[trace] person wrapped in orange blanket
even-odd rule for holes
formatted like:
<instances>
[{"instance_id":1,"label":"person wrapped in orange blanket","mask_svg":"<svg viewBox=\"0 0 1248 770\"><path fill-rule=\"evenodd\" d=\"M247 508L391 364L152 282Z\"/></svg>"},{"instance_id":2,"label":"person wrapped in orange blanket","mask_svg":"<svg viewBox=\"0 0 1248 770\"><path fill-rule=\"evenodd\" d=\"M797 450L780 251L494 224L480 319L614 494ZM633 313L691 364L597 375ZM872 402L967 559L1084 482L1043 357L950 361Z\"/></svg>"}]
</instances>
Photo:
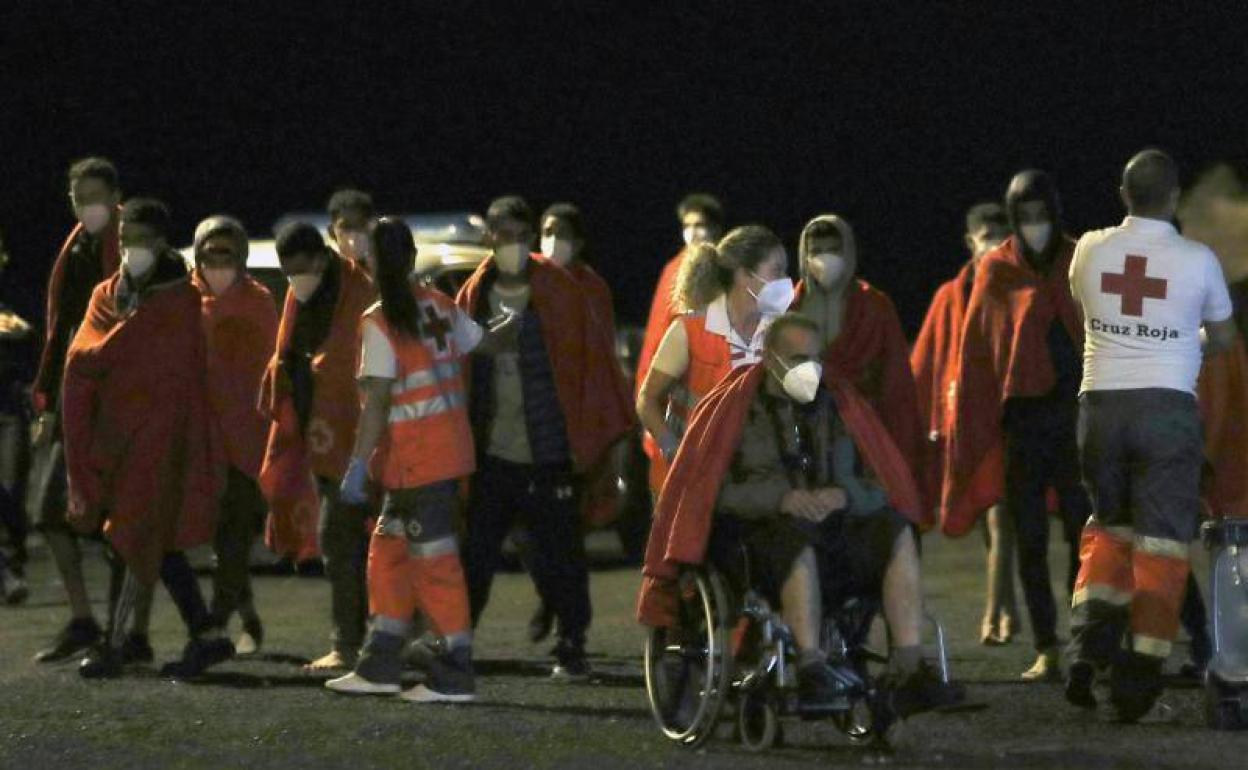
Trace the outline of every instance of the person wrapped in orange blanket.
<instances>
[{"instance_id":1,"label":"person wrapped in orange blanket","mask_svg":"<svg viewBox=\"0 0 1248 770\"><path fill-rule=\"evenodd\" d=\"M276 250L291 287L286 295L275 353L261 386L261 410L272 422L258 482L270 505L268 541L274 552L303 559L317 554L318 538L330 583L334 639L332 651L310 664L312 669L333 669L353 666L364 636L367 613L365 575L370 507L342 504L337 488L349 464L360 406L354 378L358 359L359 319L376 298L372 282L359 265L330 251L316 227L295 221L277 234Z\"/></svg>"},{"instance_id":2,"label":"person wrapped in orange blanket","mask_svg":"<svg viewBox=\"0 0 1248 770\"><path fill-rule=\"evenodd\" d=\"M463 285L455 302L481 324L510 314L520 316L519 329L505 349L471 357L469 412L477 444L478 468L472 478L468 504L465 562L474 623L485 609L505 537L517 523L525 526L534 540L532 575L544 584L538 593L551 603L559 627L552 675L560 679L583 679L588 673L584 644L592 613L579 501L583 477L630 428L633 420L618 386L619 371L613 348L607 345L577 279L545 257L529 251L536 232L536 216L527 202L515 195L496 199L487 211L487 236L493 252Z\"/></svg>"},{"instance_id":3,"label":"person wrapped in orange blanket","mask_svg":"<svg viewBox=\"0 0 1248 770\"><path fill-rule=\"evenodd\" d=\"M802 274L794 309L815 321L824 342L824 365L848 378L879 414L917 480L923 478L923 431L919 416L917 396L908 357L908 346L896 309L888 295L858 277L859 257L853 230L845 219L835 215L821 215L808 222L800 237L800 266ZM925 503L920 525L926 529L934 522L929 503Z\"/></svg>"},{"instance_id":4,"label":"person wrapped in orange blanket","mask_svg":"<svg viewBox=\"0 0 1248 770\"><path fill-rule=\"evenodd\" d=\"M263 641L263 627L255 608L249 575L251 547L264 522L268 510L257 483L270 423L257 409L260 385L275 348L278 320L274 299L267 289L247 273L248 236L241 223L231 217L220 215L204 219L195 230L193 284L201 294L208 363L208 393L213 423L224 449L226 483L214 543L216 566L213 575L212 613L214 622L223 630L235 610L241 614L244 632L235 645L240 654L256 653Z\"/></svg>"},{"instance_id":5,"label":"person wrapped in orange blanket","mask_svg":"<svg viewBox=\"0 0 1248 770\"><path fill-rule=\"evenodd\" d=\"M121 214L122 270L95 288L85 318L69 347L63 385L64 437L70 496L69 522L80 532L93 532L101 525L116 559L110 595L110 630L107 641L93 650L78 669L84 677L115 676L121 672L120 638L139 586L151 586L159 576L176 604L190 636L182 660L166 665L165 673L189 677L234 654L233 645L215 630L184 550L212 540L221 481L209 414L205 344L200 318L200 295L191 283L185 261L168 246L169 212L161 202L141 198L128 201Z\"/></svg>"},{"instance_id":6,"label":"person wrapped in orange blanket","mask_svg":"<svg viewBox=\"0 0 1248 770\"><path fill-rule=\"evenodd\" d=\"M1009 234L1009 223L1004 207L995 201L975 204L967 213L964 241L972 256L954 278L941 285L935 294L910 355L911 368L914 374L921 418L927 427L926 453L923 459L925 475L922 480L926 501L939 507L946 467L946 448L953 408L962 331L976 267L983 255L1000 244ZM1019 627L1014 588L1014 556L1016 545L1012 522L996 504L986 514L985 541L988 547L986 600L980 635L982 645L1008 644Z\"/></svg>"},{"instance_id":7,"label":"person wrapped in orange blanket","mask_svg":"<svg viewBox=\"0 0 1248 770\"><path fill-rule=\"evenodd\" d=\"M49 280L46 301L45 340L32 389L32 401L36 415L27 508L47 543L69 603L71 619L49 646L35 654L36 662L49 663L64 661L101 640L101 630L94 617L86 587L78 538L65 520L67 506L63 446L60 424L61 384L69 342L82 321L95 286L116 273L119 265L118 218L121 193L117 168L106 158L90 157L72 163L68 175L70 201L77 221L57 256ZM143 658L150 649L145 639L135 640Z\"/></svg>"},{"instance_id":8,"label":"person wrapped in orange blanket","mask_svg":"<svg viewBox=\"0 0 1248 770\"><path fill-rule=\"evenodd\" d=\"M1078 568L1078 539L1091 508L1081 482L1076 442L1077 400L1082 374L1083 331L1067 278L1074 242L1062 231L1060 202L1054 181L1042 171L1030 170L1018 173L1009 184L1005 201L1014 235L981 259L971 290L957 371L955 417L951 422L941 527L946 534L959 537L971 529L981 513L1002 500L1017 532L1019 571L1039 657L1022 678L1030 682L1060 677L1056 605L1050 584L1048 564L1049 488L1055 490L1070 551L1067 587L1072 587Z\"/></svg>"}]
</instances>

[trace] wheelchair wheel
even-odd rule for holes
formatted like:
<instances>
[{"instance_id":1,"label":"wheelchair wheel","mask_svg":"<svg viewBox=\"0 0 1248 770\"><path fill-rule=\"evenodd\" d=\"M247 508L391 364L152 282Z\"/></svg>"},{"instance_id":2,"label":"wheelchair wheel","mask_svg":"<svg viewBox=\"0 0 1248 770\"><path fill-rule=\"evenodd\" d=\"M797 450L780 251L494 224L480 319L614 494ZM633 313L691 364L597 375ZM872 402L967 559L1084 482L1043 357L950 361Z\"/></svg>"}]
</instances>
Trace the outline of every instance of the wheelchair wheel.
<instances>
[{"instance_id":1,"label":"wheelchair wheel","mask_svg":"<svg viewBox=\"0 0 1248 770\"><path fill-rule=\"evenodd\" d=\"M648 635L644 658L646 690L652 714L666 738L691 748L700 746L713 735L731 685L731 661L727 653L732 613L722 579L716 572L698 569L682 574L680 592L680 614L677 624L670 628L652 628Z\"/></svg>"},{"instance_id":2,"label":"wheelchair wheel","mask_svg":"<svg viewBox=\"0 0 1248 770\"><path fill-rule=\"evenodd\" d=\"M738 699L736 732L743 746L751 752L762 752L779 744L782 740L782 730L775 705L765 692L743 692Z\"/></svg>"}]
</instances>

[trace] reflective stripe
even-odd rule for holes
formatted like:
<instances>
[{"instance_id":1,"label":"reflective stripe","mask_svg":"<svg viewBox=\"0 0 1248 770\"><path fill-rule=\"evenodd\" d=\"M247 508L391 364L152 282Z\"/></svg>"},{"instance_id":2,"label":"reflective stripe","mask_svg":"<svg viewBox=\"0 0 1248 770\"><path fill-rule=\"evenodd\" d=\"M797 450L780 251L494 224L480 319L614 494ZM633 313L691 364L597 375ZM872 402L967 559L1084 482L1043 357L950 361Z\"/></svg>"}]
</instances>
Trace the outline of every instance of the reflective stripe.
<instances>
[{"instance_id":1,"label":"reflective stripe","mask_svg":"<svg viewBox=\"0 0 1248 770\"><path fill-rule=\"evenodd\" d=\"M1130 604L1133 598L1133 592L1116 589L1111 586L1099 583L1094 583L1078 589L1072 594L1072 609L1088 601L1098 601L1117 606L1126 606Z\"/></svg>"},{"instance_id":2,"label":"reflective stripe","mask_svg":"<svg viewBox=\"0 0 1248 770\"><path fill-rule=\"evenodd\" d=\"M1189 558L1189 550L1187 544L1176 540L1165 538L1137 535L1134 539L1133 546L1136 550L1146 553L1175 559L1186 562Z\"/></svg>"},{"instance_id":3,"label":"reflective stripe","mask_svg":"<svg viewBox=\"0 0 1248 770\"><path fill-rule=\"evenodd\" d=\"M460 377L460 363L455 360L438 364L432 369L423 369L413 372L400 381L396 381L392 389L393 392L401 392L435 385L440 380L448 380Z\"/></svg>"},{"instance_id":4,"label":"reflective stripe","mask_svg":"<svg viewBox=\"0 0 1248 770\"><path fill-rule=\"evenodd\" d=\"M1136 634L1132 636L1132 648L1135 652L1154 657L1163 658L1167 658L1171 652L1172 646L1172 641Z\"/></svg>"},{"instance_id":5,"label":"reflective stripe","mask_svg":"<svg viewBox=\"0 0 1248 770\"><path fill-rule=\"evenodd\" d=\"M410 620L404 619L398 619L380 615L374 615L372 622L372 627L374 631L393 635L406 637L410 631L412 624Z\"/></svg>"},{"instance_id":6,"label":"reflective stripe","mask_svg":"<svg viewBox=\"0 0 1248 770\"><path fill-rule=\"evenodd\" d=\"M420 419L447 412L465 406L465 399L463 393L457 391L406 404L395 405L391 407L388 419L390 423L394 423Z\"/></svg>"},{"instance_id":7,"label":"reflective stripe","mask_svg":"<svg viewBox=\"0 0 1248 770\"><path fill-rule=\"evenodd\" d=\"M463 632L449 634L444 637L446 644L446 648L450 650L466 646L470 646L472 642L472 631L465 631Z\"/></svg>"},{"instance_id":8,"label":"reflective stripe","mask_svg":"<svg viewBox=\"0 0 1248 770\"><path fill-rule=\"evenodd\" d=\"M1117 539L1124 541L1130 541L1134 535L1134 529L1129 526L1109 526L1099 523L1094 516L1088 519L1085 525L1085 530L1090 529L1097 529Z\"/></svg>"},{"instance_id":9,"label":"reflective stripe","mask_svg":"<svg viewBox=\"0 0 1248 770\"><path fill-rule=\"evenodd\" d=\"M453 555L458 553L457 542L454 534L433 541L423 542L408 542L408 552L410 556L418 558L432 558L447 555Z\"/></svg>"}]
</instances>

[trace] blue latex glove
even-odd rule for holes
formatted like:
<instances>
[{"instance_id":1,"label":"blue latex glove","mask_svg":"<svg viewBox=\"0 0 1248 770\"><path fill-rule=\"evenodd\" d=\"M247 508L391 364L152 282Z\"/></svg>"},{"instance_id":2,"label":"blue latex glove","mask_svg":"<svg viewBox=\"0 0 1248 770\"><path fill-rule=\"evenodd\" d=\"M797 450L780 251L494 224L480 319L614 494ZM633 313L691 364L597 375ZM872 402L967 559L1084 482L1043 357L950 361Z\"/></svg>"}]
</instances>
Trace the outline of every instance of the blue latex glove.
<instances>
[{"instance_id":1,"label":"blue latex glove","mask_svg":"<svg viewBox=\"0 0 1248 770\"><path fill-rule=\"evenodd\" d=\"M344 503L351 505L364 505L370 500L367 488L368 474L367 462L360 458L352 458L340 486L340 500Z\"/></svg>"}]
</instances>

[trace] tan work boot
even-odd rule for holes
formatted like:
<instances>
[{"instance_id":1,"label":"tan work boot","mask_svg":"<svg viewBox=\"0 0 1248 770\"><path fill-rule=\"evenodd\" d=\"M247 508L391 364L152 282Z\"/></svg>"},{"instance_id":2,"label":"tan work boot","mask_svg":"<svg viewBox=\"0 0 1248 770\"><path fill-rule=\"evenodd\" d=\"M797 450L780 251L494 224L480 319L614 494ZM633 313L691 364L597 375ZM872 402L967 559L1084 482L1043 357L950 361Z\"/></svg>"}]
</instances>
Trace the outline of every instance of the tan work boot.
<instances>
[{"instance_id":1,"label":"tan work boot","mask_svg":"<svg viewBox=\"0 0 1248 770\"><path fill-rule=\"evenodd\" d=\"M1021 674L1021 680L1026 681L1057 681L1061 679L1060 658L1060 652L1057 647L1051 647L1040 651L1035 664L1029 669Z\"/></svg>"}]
</instances>

